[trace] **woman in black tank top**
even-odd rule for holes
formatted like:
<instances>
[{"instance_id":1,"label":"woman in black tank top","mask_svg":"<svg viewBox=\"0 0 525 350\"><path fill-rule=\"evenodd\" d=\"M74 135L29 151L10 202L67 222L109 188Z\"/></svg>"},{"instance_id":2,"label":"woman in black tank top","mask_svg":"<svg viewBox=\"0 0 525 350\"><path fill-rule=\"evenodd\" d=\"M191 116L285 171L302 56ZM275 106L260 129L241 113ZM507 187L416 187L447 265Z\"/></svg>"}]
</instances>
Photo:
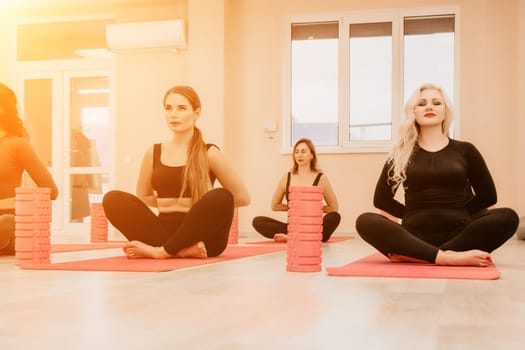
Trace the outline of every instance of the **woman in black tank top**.
<instances>
[{"instance_id":1,"label":"woman in black tank top","mask_svg":"<svg viewBox=\"0 0 525 350\"><path fill-rule=\"evenodd\" d=\"M319 186L323 187L325 205L323 208L324 213L323 220L323 234L322 241L326 242L338 226L341 218L338 212L338 204L336 196L326 175L319 171L317 160L317 155L312 141L303 137L295 143L292 154L293 158L293 165L291 170L282 176L273 195L271 204L273 211L288 211L288 202L289 186ZM252 224L256 231L265 237L283 242L287 241L287 222L280 221L266 216L258 216L253 219ZM282 203L285 198L287 203Z\"/></svg>"},{"instance_id":2,"label":"woman in black tank top","mask_svg":"<svg viewBox=\"0 0 525 350\"><path fill-rule=\"evenodd\" d=\"M125 245L124 252L128 258L205 258L220 255L226 247L235 207L249 205L250 197L246 187L217 146L204 143L200 130L195 126L196 120L200 117L201 105L199 97L190 86L175 86L167 91L164 97L164 105L166 121L174 137L165 143L153 145L146 153L143 158L137 185L137 195L115 190L104 195L103 204L107 218L130 242ZM212 188L216 178L223 187ZM158 215L153 212L150 207L158 208Z\"/></svg>"}]
</instances>

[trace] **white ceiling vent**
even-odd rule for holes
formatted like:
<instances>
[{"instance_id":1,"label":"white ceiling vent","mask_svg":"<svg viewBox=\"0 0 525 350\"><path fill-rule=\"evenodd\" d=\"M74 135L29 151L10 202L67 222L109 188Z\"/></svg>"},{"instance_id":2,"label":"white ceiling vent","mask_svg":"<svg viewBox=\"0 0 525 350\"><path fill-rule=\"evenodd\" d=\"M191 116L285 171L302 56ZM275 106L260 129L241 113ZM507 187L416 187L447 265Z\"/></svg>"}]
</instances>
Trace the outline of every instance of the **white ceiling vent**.
<instances>
[{"instance_id":1,"label":"white ceiling vent","mask_svg":"<svg viewBox=\"0 0 525 350\"><path fill-rule=\"evenodd\" d=\"M139 51L160 50L164 49L171 50L184 49L186 45L183 20L165 20L163 21L141 22L118 23L106 25L106 39L108 47L114 52L133 51Z\"/></svg>"}]
</instances>

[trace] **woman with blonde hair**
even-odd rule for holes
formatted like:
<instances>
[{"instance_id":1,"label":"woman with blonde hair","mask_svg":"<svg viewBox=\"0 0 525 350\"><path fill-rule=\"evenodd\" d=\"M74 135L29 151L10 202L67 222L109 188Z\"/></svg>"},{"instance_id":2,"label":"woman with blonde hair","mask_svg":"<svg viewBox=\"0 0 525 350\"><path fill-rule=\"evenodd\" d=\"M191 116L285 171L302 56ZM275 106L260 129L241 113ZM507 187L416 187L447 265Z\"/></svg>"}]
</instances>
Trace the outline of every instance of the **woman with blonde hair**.
<instances>
[{"instance_id":1,"label":"woman with blonde hair","mask_svg":"<svg viewBox=\"0 0 525 350\"><path fill-rule=\"evenodd\" d=\"M103 207L109 220L130 242L125 245L124 252L128 258L206 258L220 255L226 247L235 207L249 205L250 197L246 187L218 147L204 142L201 132L195 125L201 113L201 102L195 90L188 86L176 86L166 91L163 102L166 122L173 135L167 142L155 144L147 150L143 158L136 189L137 195L115 190L107 193L103 200ZM220 182L222 188L212 188L216 179ZM158 216L153 212L150 207L158 208Z\"/></svg>"},{"instance_id":2,"label":"woman with blonde hair","mask_svg":"<svg viewBox=\"0 0 525 350\"><path fill-rule=\"evenodd\" d=\"M322 241L326 242L338 226L341 218L338 212L338 202L327 176L322 173L318 165L317 154L313 143L310 139L304 138L300 138L295 144L293 148L292 158L293 164L291 170L281 177L273 195L271 205L273 211L287 211L288 207L287 203L283 203L284 198L288 202L289 186L318 186L323 187L324 198L325 204L323 208L323 224ZM253 219L252 224L256 231L265 237L283 242L287 240L287 223L265 216L258 216Z\"/></svg>"},{"instance_id":3,"label":"woman with blonde hair","mask_svg":"<svg viewBox=\"0 0 525 350\"><path fill-rule=\"evenodd\" d=\"M362 238L392 260L401 261L421 261L444 265L487 266L491 261L490 253L508 240L516 230L519 220L515 211L509 208L488 208L497 203L496 188L485 161L475 146L470 143L449 138L449 131L453 118L451 103L442 89L434 84L424 84L414 92L405 105L405 118L400 125L398 138L384 166L376 186L374 197L374 207L402 220L400 224L378 213L364 213L357 218L356 229ZM404 203L399 202L394 197L400 185L404 188Z\"/></svg>"}]
</instances>

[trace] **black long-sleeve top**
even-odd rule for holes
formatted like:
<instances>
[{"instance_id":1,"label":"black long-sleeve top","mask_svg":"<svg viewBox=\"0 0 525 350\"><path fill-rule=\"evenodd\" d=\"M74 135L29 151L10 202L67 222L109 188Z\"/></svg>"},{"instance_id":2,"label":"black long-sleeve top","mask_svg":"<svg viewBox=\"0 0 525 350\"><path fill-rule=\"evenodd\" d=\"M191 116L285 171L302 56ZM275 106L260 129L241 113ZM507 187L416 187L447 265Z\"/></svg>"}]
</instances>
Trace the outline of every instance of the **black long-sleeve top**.
<instances>
[{"instance_id":1,"label":"black long-sleeve top","mask_svg":"<svg viewBox=\"0 0 525 350\"><path fill-rule=\"evenodd\" d=\"M416 145L406 171L406 179L403 183L405 194L405 205L394 199L395 191L393 192L388 180L388 173L390 166L390 162L386 161L376 187L374 198L374 206L402 219L407 210L442 208L455 209L466 209L471 215L496 203L497 199L495 185L485 162L479 151L471 143L450 139L448 145L440 151L434 152L429 152Z\"/></svg>"}]
</instances>

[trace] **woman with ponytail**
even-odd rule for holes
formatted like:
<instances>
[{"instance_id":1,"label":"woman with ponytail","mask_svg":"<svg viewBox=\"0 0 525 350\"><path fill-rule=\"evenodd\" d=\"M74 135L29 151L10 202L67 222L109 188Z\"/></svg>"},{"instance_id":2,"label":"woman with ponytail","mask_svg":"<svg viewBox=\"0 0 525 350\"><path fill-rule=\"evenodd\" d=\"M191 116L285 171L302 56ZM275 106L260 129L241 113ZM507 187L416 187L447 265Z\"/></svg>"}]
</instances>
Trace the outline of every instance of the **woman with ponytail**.
<instances>
[{"instance_id":1,"label":"woman with ponytail","mask_svg":"<svg viewBox=\"0 0 525 350\"><path fill-rule=\"evenodd\" d=\"M144 155L137 184L136 196L122 191L110 191L104 196L103 205L107 218L129 241L123 249L128 258L206 258L220 255L226 247L235 207L249 205L250 197L246 187L219 149L214 145L205 143L200 130L195 126L201 112L201 102L196 92L190 86L175 86L167 91L164 97L165 119L174 136L169 141L153 145ZM220 182L222 188L212 188L216 179ZM158 208L158 216L153 212L150 207Z\"/></svg>"},{"instance_id":2,"label":"woman with ponytail","mask_svg":"<svg viewBox=\"0 0 525 350\"><path fill-rule=\"evenodd\" d=\"M449 100L441 88L432 84L425 84L418 88L408 100L405 106L405 118L400 124L398 138L384 166L375 189L374 206L387 214L363 213L356 220L356 230L362 238L392 260L408 262L412 261L427 262L444 265L488 266L491 261L490 253L506 242L516 231L519 219L515 211L509 208L491 208L496 204L497 198L495 185L483 157L472 143L452 139L448 137L453 114ZM394 197L400 185L404 191L404 203L397 201ZM388 215L401 219L401 223L387 218Z\"/></svg>"},{"instance_id":3,"label":"woman with ponytail","mask_svg":"<svg viewBox=\"0 0 525 350\"><path fill-rule=\"evenodd\" d=\"M13 255L15 251L15 188L22 186L23 173L27 172L37 186L51 188L51 199L56 199L58 192L57 186L47 168L28 141L28 135L18 114L16 94L7 86L0 82L0 255Z\"/></svg>"}]
</instances>

